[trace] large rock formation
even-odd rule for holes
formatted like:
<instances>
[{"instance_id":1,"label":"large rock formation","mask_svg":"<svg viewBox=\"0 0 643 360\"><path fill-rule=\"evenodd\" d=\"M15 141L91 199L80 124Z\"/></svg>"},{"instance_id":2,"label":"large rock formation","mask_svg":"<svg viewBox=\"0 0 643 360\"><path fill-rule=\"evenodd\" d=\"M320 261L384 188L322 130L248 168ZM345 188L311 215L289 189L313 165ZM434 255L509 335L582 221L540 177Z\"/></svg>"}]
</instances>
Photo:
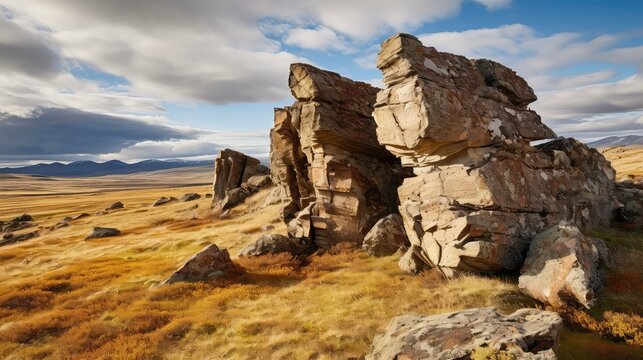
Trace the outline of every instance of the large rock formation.
<instances>
[{"instance_id":1,"label":"large rock formation","mask_svg":"<svg viewBox=\"0 0 643 360\"><path fill-rule=\"evenodd\" d=\"M380 218L397 211L397 198L395 190L401 181L403 173L398 161L379 144L375 132L376 125L372 117L373 106L378 89L365 83L355 82L340 75L303 64L292 64L288 83L296 100L293 106L275 110L275 125L271 132L271 174L274 183L282 188L286 204L282 212L283 219L289 226L289 235L312 240L317 248L325 248L335 243L345 241L360 243L366 233Z\"/></svg>"},{"instance_id":2,"label":"large rock formation","mask_svg":"<svg viewBox=\"0 0 643 360\"><path fill-rule=\"evenodd\" d=\"M575 225L566 222L562 222L537 235L533 241L519 277L519 287L522 292L544 303L557 307L580 304L588 308L595 303L595 293L601 284L598 268L601 257L601 249L607 249L602 240L593 240L583 235Z\"/></svg>"},{"instance_id":3,"label":"large rock formation","mask_svg":"<svg viewBox=\"0 0 643 360\"><path fill-rule=\"evenodd\" d=\"M260 164L259 160L236 151L230 149L220 150L219 156L215 159L215 172L213 184L213 194L212 207L217 210L226 210L241 202L248 196L255 192L261 187L266 185L266 176L269 172L268 168ZM245 184L255 176L262 176L252 180L250 185Z\"/></svg>"},{"instance_id":4,"label":"large rock formation","mask_svg":"<svg viewBox=\"0 0 643 360\"><path fill-rule=\"evenodd\" d=\"M415 176L406 179L399 189L400 211L409 240L420 247L429 263L443 269L447 276L454 269L473 270L482 272L520 269L530 240L538 233L562 220L572 220L583 228L608 223L617 204L613 197L614 170L598 152L572 139L561 139L536 147L530 146L530 141L553 138L554 134L527 105L537 99L527 82L509 68L489 60L472 60L426 47L414 36L398 34L383 42L377 65L383 71L386 88L378 93L374 113L379 141L407 167L412 168Z\"/></svg>"},{"instance_id":5,"label":"large rock formation","mask_svg":"<svg viewBox=\"0 0 643 360\"><path fill-rule=\"evenodd\" d=\"M374 339L371 353L365 357L368 360L409 359L440 359L444 360L469 359L556 359L553 349L557 342L559 333L562 327L562 320L557 313L533 309L521 309L508 316L501 315L493 308L466 309L459 312L429 316L413 315L405 315L394 318L387 328L385 333Z\"/></svg>"}]
</instances>

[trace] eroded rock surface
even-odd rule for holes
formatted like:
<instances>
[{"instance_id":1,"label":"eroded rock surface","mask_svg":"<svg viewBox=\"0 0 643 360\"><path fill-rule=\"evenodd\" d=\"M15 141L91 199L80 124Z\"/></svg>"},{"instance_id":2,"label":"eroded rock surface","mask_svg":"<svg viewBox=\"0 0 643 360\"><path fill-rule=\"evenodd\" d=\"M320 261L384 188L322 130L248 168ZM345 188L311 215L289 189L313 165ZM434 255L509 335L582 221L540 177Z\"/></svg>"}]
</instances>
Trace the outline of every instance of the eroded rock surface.
<instances>
[{"instance_id":1,"label":"eroded rock surface","mask_svg":"<svg viewBox=\"0 0 643 360\"><path fill-rule=\"evenodd\" d=\"M201 251L185 262L179 269L163 282L163 284L169 284L177 282L210 280L224 276L231 276L245 273L244 269L232 261L227 250L218 248L216 244L210 244Z\"/></svg>"},{"instance_id":2,"label":"eroded rock surface","mask_svg":"<svg viewBox=\"0 0 643 360\"><path fill-rule=\"evenodd\" d=\"M519 280L519 287L522 292L544 303L557 307L580 304L588 308L594 304L596 291L601 285L598 268L601 259L608 259L606 246L601 240L588 238L572 223L563 222L544 231L536 236L531 244L529 252L522 268Z\"/></svg>"},{"instance_id":3,"label":"eroded rock surface","mask_svg":"<svg viewBox=\"0 0 643 360\"><path fill-rule=\"evenodd\" d=\"M215 210L222 211L229 209L238 204L258 190L270 184L270 178L267 176L269 172L268 168L260 164L259 160L236 151L230 149L226 149L221 151L215 162L215 171L213 189L213 197L212 206Z\"/></svg>"},{"instance_id":4,"label":"eroded rock surface","mask_svg":"<svg viewBox=\"0 0 643 360\"><path fill-rule=\"evenodd\" d=\"M411 168L415 176L406 179L398 189L400 210L410 242L419 246L430 263L442 268L444 273L451 274L456 270L487 272L519 269L531 239L538 233L562 220L571 220L583 228L609 223L612 212L618 204L613 195L614 170L601 154L576 140L560 138L548 143L534 147L528 142L556 137L554 132L542 123L538 115L527 106L536 99L534 92L522 78L509 68L489 60L474 60L424 47L418 39L409 35L399 34L383 43L376 65L383 71L386 88L378 93L374 113L379 141L407 167Z\"/></svg>"},{"instance_id":5,"label":"eroded rock surface","mask_svg":"<svg viewBox=\"0 0 643 360\"><path fill-rule=\"evenodd\" d=\"M498 358L531 359L557 359L552 349L556 345L563 321L557 313L533 309L521 309L508 316L499 315L495 308L467 309L459 312L429 316L415 315L405 315L394 318L387 328L385 333L374 339L371 353L365 357L369 360L410 359L416 360L431 359L469 359L478 351L488 353L489 348Z\"/></svg>"},{"instance_id":6,"label":"eroded rock surface","mask_svg":"<svg viewBox=\"0 0 643 360\"><path fill-rule=\"evenodd\" d=\"M398 214L390 214L377 222L366 235L362 245L362 249L367 251L371 255L379 257L391 255L397 252L400 248L406 246L408 241L406 236L402 219Z\"/></svg>"},{"instance_id":7,"label":"eroded rock surface","mask_svg":"<svg viewBox=\"0 0 643 360\"><path fill-rule=\"evenodd\" d=\"M238 256L242 257L259 256L268 254L287 253L294 255L308 255L315 251L311 243L306 243L301 240L278 234L265 234L252 243L241 249Z\"/></svg>"},{"instance_id":8,"label":"eroded rock surface","mask_svg":"<svg viewBox=\"0 0 643 360\"><path fill-rule=\"evenodd\" d=\"M378 89L367 84L350 80L332 72L321 70L306 64L292 64L288 82L296 101L292 106L275 110L275 125L271 132L271 175L274 183L282 189L285 205L281 215L288 226L290 235L297 238L311 240L318 248L326 248L335 243L344 241L360 243L367 232L380 218L396 211L397 201L395 190L404 175L398 161L379 144L375 132L376 125L372 117L373 106Z\"/></svg>"}]
</instances>

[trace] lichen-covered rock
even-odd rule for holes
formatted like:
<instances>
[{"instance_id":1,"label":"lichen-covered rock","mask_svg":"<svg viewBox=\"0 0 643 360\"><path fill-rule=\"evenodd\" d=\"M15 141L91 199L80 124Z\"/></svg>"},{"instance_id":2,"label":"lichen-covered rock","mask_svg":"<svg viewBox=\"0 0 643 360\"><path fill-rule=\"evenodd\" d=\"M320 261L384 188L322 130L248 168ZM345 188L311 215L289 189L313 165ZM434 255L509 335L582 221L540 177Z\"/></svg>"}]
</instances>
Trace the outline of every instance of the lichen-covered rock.
<instances>
[{"instance_id":1,"label":"lichen-covered rock","mask_svg":"<svg viewBox=\"0 0 643 360\"><path fill-rule=\"evenodd\" d=\"M373 106L378 89L367 84L350 80L332 72L321 70L306 64L293 64L290 69L289 84L293 95L297 100L293 106L275 110L275 126L271 132L271 175L274 183L283 189L285 205L281 215L289 227L290 236L310 238L318 248L327 248L333 244L345 241L359 244L367 232L380 218L395 211L397 200L395 189L405 175L398 161L379 144L375 132L376 125L372 117Z\"/></svg>"},{"instance_id":2,"label":"lichen-covered rock","mask_svg":"<svg viewBox=\"0 0 643 360\"><path fill-rule=\"evenodd\" d=\"M617 203L613 195L614 170L598 152L575 140L562 138L534 147L528 142L556 136L527 105L537 98L526 82L510 69L489 60L472 60L426 47L414 36L399 34L384 42L378 58L378 67L383 71L386 88L378 93L374 113L379 141L392 153L401 159L402 165L413 169L414 177L407 178L399 188L400 213L410 242L420 247L423 256L450 275L455 270L486 272L519 270L532 237L562 220L571 220L583 228L608 224Z\"/></svg>"},{"instance_id":3,"label":"lichen-covered rock","mask_svg":"<svg viewBox=\"0 0 643 360\"><path fill-rule=\"evenodd\" d=\"M405 315L394 318L383 335L378 336L374 339L371 353L366 356L367 360L411 359L415 360L434 359L449 360L472 358L472 354L485 350L503 358L524 359L556 359L553 349L557 343L563 321L557 313L533 309L521 309L508 316L499 315L495 308L479 308L429 316L415 315Z\"/></svg>"},{"instance_id":4,"label":"lichen-covered rock","mask_svg":"<svg viewBox=\"0 0 643 360\"><path fill-rule=\"evenodd\" d=\"M121 234L120 230L113 228L98 227L94 227L92 233L85 238L85 240L88 240L98 238L103 238L107 237L120 236Z\"/></svg>"},{"instance_id":5,"label":"lichen-covered rock","mask_svg":"<svg viewBox=\"0 0 643 360\"><path fill-rule=\"evenodd\" d=\"M220 249L214 244L210 244L201 251L188 260L175 272L167 279L162 284L169 284L177 282L194 281L199 281L215 279L221 277L243 274L245 272L243 268L232 261L226 249Z\"/></svg>"},{"instance_id":6,"label":"lichen-covered rock","mask_svg":"<svg viewBox=\"0 0 643 360\"><path fill-rule=\"evenodd\" d=\"M265 166L261 165L259 160L228 148L220 152L215 162L215 172L213 184L212 208L223 211L232 207L244 200L249 195L258 190L259 187L253 185L244 187L243 186L248 180L257 175L266 175L270 172ZM259 183L266 178L255 178L254 182ZM231 190L235 193L230 194Z\"/></svg>"},{"instance_id":7,"label":"lichen-covered rock","mask_svg":"<svg viewBox=\"0 0 643 360\"><path fill-rule=\"evenodd\" d=\"M606 251L604 244L597 246L598 242L587 237L573 224L563 222L542 232L535 237L521 271L519 279L519 287L522 292L537 300L555 307L580 304L588 308L594 304L597 290L601 284L598 269L601 253Z\"/></svg>"},{"instance_id":8,"label":"lichen-covered rock","mask_svg":"<svg viewBox=\"0 0 643 360\"><path fill-rule=\"evenodd\" d=\"M371 255L379 257L391 255L397 252L402 247L408 244L408 240L406 236L402 219L398 214L390 214L377 222L366 235L362 245L362 249L367 251Z\"/></svg>"},{"instance_id":9,"label":"lichen-covered rock","mask_svg":"<svg viewBox=\"0 0 643 360\"><path fill-rule=\"evenodd\" d=\"M278 234L266 234L263 235L255 241L245 247L239 252L239 256L242 257L259 256L268 254L287 253L294 255L307 255L313 253L315 250L311 243L307 243L302 240Z\"/></svg>"}]
</instances>

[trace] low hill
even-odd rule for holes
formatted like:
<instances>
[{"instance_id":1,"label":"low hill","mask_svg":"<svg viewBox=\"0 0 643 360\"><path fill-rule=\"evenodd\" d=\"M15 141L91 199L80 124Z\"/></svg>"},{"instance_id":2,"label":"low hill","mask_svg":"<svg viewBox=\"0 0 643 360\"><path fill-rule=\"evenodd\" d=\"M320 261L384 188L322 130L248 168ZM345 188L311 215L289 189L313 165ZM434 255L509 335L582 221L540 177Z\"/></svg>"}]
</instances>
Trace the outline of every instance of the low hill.
<instances>
[{"instance_id":1,"label":"low hill","mask_svg":"<svg viewBox=\"0 0 643 360\"><path fill-rule=\"evenodd\" d=\"M153 171L176 168L213 165L213 161L158 160L151 159L130 164L117 160L111 160L106 162L100 163L92 161L78 161L67 164L56 162L47 164L43 163L29 166L13 168L0 168L0 173L23 174L64 177L87 177L111 175L122 174L130 174Z\"/></svg>"},{"instance_id":2,"label":"low hill","mask_svg":"<svg viewBox=\"0 0 643 360\"><path fill-rule=\"evenodd\" d=\"M643 145L643 136L635 135L629 135L627 136L613 136L607 137L602 139L587 143L588 146L596 148L606 147L623 146L639 145Z\"/></svg>"}]
</instances>

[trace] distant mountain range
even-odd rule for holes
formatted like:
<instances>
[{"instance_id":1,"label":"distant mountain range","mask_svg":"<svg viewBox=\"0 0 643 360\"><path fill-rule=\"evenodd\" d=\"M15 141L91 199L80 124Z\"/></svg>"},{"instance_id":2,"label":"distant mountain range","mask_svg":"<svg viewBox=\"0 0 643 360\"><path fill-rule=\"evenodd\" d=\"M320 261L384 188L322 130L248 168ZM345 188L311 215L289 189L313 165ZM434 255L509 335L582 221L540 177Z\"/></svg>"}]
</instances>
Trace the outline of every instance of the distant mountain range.
<instances>
[{"instance_id":1,"label":"distant mountain range","mask_svg":"<svg viewBox=\"0 0 643 360\"><path fill-rule=\"evenodd\" d=\"M26 174L46 176L67 177L86 177L110 175L123 174L128 174L177 168L199 166L208 166L213 165L213 161L208 160L204 161L168 160L147 160L130 164L116 160L106 161L108 162L99 163L92 161L78 161L67 164L56 162L48 164L42 163L29 166L14 168L0 168L0 173Z\"/></svg>"},{"instance_id":2,"label":"distant mountain range","mask_svg":"<svg viewBox=\"0 0 643 360\"><path fill-rule=\"evenodd\" d=\"M596 148L601 147L623 146L638 145L643 145L643 136L635 135L630 135L628 136L612 136L608 137L595 141L587 143L588 146Z\"/></svg>"}]
</instances>

